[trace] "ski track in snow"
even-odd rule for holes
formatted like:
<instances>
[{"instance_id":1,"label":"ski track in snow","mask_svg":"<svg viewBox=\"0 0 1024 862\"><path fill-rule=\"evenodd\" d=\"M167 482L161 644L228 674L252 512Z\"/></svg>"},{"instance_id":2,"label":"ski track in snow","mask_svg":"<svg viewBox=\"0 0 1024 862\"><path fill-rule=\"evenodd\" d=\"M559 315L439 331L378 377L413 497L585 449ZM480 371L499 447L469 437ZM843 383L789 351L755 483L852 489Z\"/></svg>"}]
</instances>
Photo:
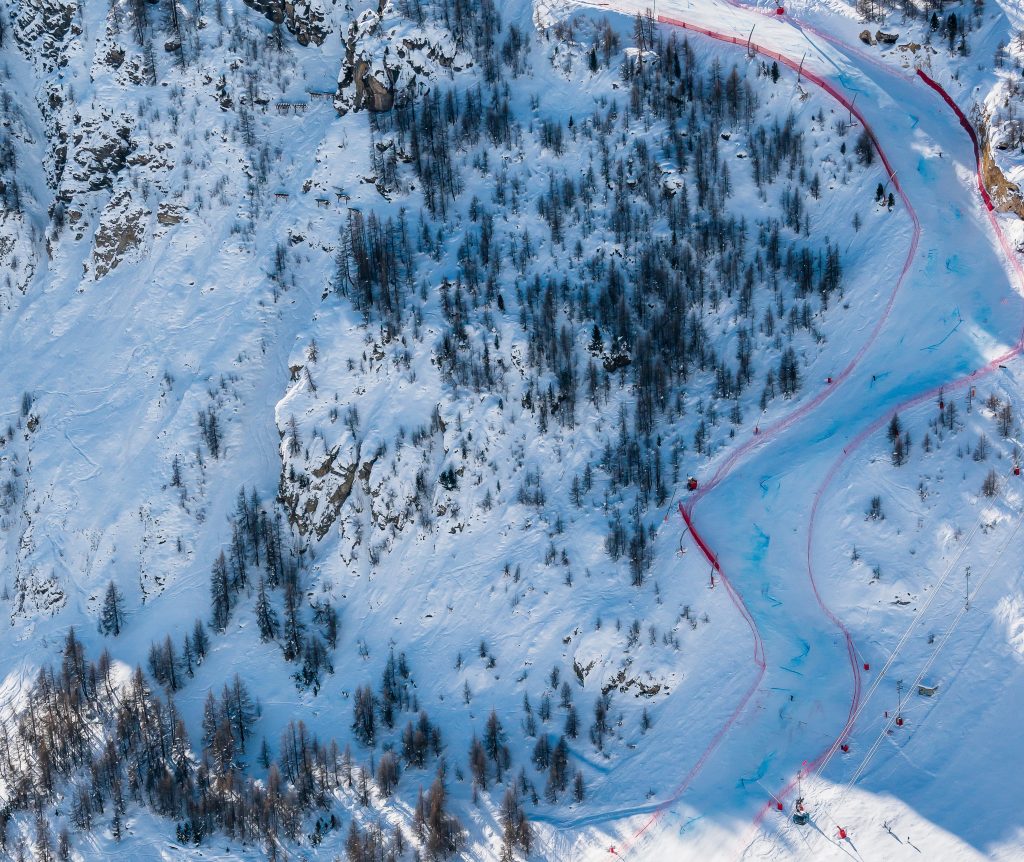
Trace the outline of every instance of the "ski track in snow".
<instances>
[{"instance_id":1,"label":"ski track in snow","mask_svg":"<svg viewBox=\"0 0 1024 862\"><path fill-rule=\"evenodd\" d=\"M745 711L750 701L761 685L767 670L763 641L756 622L745 602L726 574L713 551L700 535L693 520L693 511L697 503L735 469L746 455L776 438L823 403L856 369L888 319L896 297L915 259L921 232L920 222L883 149L867 121L853 103L821 77L802 69L802 63L752 42L746 43L734 37L668 16L658 16L658 22L696 32L715 40L735 45L746 44L747 50L775 60L806 77L835 99L859 119L868 132L885 168L913 223L913 234L904 264L882 312L868 337L844 369L834 377L832 383L787 416L732 451L720 465L709 481L685 503L679 503L680 514L698 546L726 588L731 601L750 627L754 644L752 659L756 668L754 679L731 714L719 728L700 757L673 792L654 812L652 816L630 839L620 852L624 853L653 826L665 811L681 798L730 730ZM826 608L812 580L817 601L843 633L854 672L854 695L850 713L851 718L859 702L860 686L856 652L851 636L841 621ZM760 820L768 804L755 820Z\"/></svg>"},{"instance_id":2,"label":"ski track in snow","mask_svg":"<svg viewBox=\"0 0 1024 862\"><path fill-rule=\"evenodd\" d=\"M712 475L679 509L686 527L727 590L730 600L751 628L755 677L726 721L722 723L703 752L669 797L655 806L641 806L570 821L551 820L551 825L581 827L624 818L651 811L651 817L622 845L609 851L624 857L665 812L681 798L747 708L767 673L763 641L757 623L743 598L722 567L715 553L694 525L693 512L698 502L713 490L752 452L772 441L818 408L849 378L871 348L889 318L894 303L917 254L921 232L920 221L885 152L865 116L854 106L857 93L862 93L836 63L809 38L808 31L884 74L912 81L913 77L810 25L791 18L786 19L835 70L843 87L855 93L852 101L822 77L803 68L802 62L753 42L669 16L659 15L658 22L731 44L782 63L821 88L857 117L871 138L893 186L911 218L914 228L904 265L871 332L847 365L812 399L731 451ZM813 568L813 547L819 507L840 469L859 448L888 422L892 413L911 408L936 397L941 390L961 390L1020 355L1024 346L1024 328L1014 346L981 367L946 384L928 388L883 413L847 444L832 465L813 497L806 540L806 574L818 607L843 637L852 675L852 690L847 720L833 742L812 760L806 761L798 774L760 808L753 822L756 836L766 812L787 799L802 776L822 771L850 734L863 706L860 656L848 628L823 600ZM1019 291L1024 295L1024 272L994 213L994 206L981 178L979 145L976 132L954 100L939 83L919 69L916 75L942 98L971 140L975 158L974 174L993 232L1015 276ZM750 14L772 14L732 0L725 0L730 6ZM836 848L850 853L842 844L824 835Z\"/></svg>"}]
</instances>

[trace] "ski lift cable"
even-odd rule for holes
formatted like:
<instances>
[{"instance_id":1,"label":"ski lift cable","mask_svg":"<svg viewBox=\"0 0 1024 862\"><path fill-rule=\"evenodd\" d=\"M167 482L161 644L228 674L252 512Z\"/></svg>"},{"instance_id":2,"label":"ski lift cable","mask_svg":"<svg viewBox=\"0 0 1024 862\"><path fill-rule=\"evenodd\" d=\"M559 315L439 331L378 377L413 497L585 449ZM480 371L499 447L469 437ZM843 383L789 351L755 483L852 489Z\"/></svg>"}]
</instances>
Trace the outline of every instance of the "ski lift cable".
<instances>
[{"instance_id":1,"label":"ski lift cable","mask_svg":"<svg viewBox=\"0 0 1024 862\"><path fill-rule=\"evenodd\" d=\"M855 772L843 786L835 803L822 806L815 811L825 817L837 828L843 828L831 814L828 808L840 808L850 790L864 772L870 762L888 736L897 718L897 714L893 714L866 752ZM909 687L910 691L920 685L931 668L939 654L968 611L968 605L966 604L959 609L932 653ZM1024 522L1024 511L983 574L971 598L976 597L999 561L1006 553Z\"/></svg>"},{"instance_id":2,"label":"ski lift cable","mask_svg":"<svg viewBox=\"0 0 1024 862\"><path fill-rule=\"evenodd\" d=\"M865 755L857 769L843 787L834 805L839 805L849 791L866 769L871 759L884 741L896 720L895 714L890 717L874 742ZM968 610L968 604L963 604L908 689L913 690L920 684ZM1004 541L980 579L970 598L976 597L1004 555L1006 551L1024 523L1024 512L1022 512L1013 529ZM823 808L827 813L827 806Z\"/></svg>"},{"instance_id":3,"label":"ski lift cable","mask_svg":"<svg viewBox=\"0 0 1024 862\"><path fill-rule=\"evenodd\" d=\"M913 631L930 608L960 560L967 551L984 522L984 516L980 515L970 534L960 548L935 586L930 596L911 621L869 688L854 714L848 726L848 731L852 729L888 671L905 645ZM814 771L819 774L824 770L841 745L847 733L839 736Z\"/></svg>"},{"instance_id":4,"label":"ski lift cable","mask_svg":"<svg viewBox=\"0 0 1024 862\"><path fill-rule=\"evenodd\" d=\"M964 543L951 561L929 597L908 625L868 689L849 722L847 731L837 738L821 762L814 770L818 774L822 773L841 746L848 732L851 731L884 678L922 618L928 611L961 558L971 544L983 522L979 519Z\"/></svg>"},{"instance_id":5,"label":"ski lift cable","mask_svg":"<svg viewBox=\"0 0 1024 862\"><path fill-rule=\"evenodd\" d=\"M926 603L911 622L865 696L848 727L852 728L888 670L903 647L910 634L932 603L958 562L971 544L984 519L981 515L977 523L957 554L951 562ZM912 692L919 685L968 609L970 601L976 596L1024 523L1024 511L1013 529L999 548L991 564L982 576L973 593L968 595L968 602L963 605L909 688ZM893 713L862 759L860 764L852 777L844 786L834 805L839 805L849 790L860 777L889 734L898 717L898 713ZM846 734L844 733L834 744L820 764L813 770L820 775L839 747ZM839 828L838 824L831 816L826 805L820 811ZM810 774L806 767L801 767L801 774Z\"/></svg>"},{"instance_id":6,"label":"ski lift cable","mask_svg":"<svg viewBox=\"0 0 1024 862\"><path fill-rule=\"evenodd\" d=\"M912 690L920 685L941 651L969 609L964 605L959 609L940 640L909 688ZM846 794L863 773L871 759L881 746L896 720L896 714L890 717L882 731L866 753L860 765L846 784L837 801L837 806L844 799ZM1023 513L1013 530L994 558L991 564L982 576L981 582L972 595L976 596L986 580L1006 551L1024 521Z\"/></svg>"}]
</instances>

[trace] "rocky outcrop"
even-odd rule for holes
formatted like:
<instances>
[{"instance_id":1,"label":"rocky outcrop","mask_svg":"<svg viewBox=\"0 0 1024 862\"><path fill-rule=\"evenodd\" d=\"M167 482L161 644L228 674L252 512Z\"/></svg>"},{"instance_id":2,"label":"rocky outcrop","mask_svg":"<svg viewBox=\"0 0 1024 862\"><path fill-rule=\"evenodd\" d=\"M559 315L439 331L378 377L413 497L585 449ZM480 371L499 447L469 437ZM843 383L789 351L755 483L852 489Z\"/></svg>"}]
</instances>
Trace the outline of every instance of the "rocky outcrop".
<instances>
[{"instance_id":1,"label":"rocky outcrop","mask_svg":"<svg viewBox=\"0 0 1024 862\"><path fill-rule=\"evenodd\" d=\"M66 83L58 72L69 65L69 50L82 31L75 0L19 0L11 11L11 31L15 42L26 59L37 71L42 86L36 97L46 131L48 151L45 161L49 183L53 189L58 185L66 167L68 134L67 129L71 126L70 111L67 105Z\"/></svg>"},{"instance_id":2,"label":"rocky outcrop","mask_svg":"<svg viewBox=\"0 0 1024 862\"><path fill-rule=\"evenodd\" d=\"M252 0L243 0L245 4L277 24L283 24L302 46L311 44L322 45L330 31L325 22L325 14L319 3L313 0Z\"/></svg>"},{"instance_id":3,"label":"rocky outcrop","mask_svg":"<svg viewBox=\"0 0 1024 862\"><path fill-rule=\"evenodd\" d=\"M352 491L358 473L364 483L369 480L370 464L364 464L361 471L357 460L351 464L338 464L339 450L336 446L327 455L323 462L308 474L293 476L283 472L280 484L279 499L288 511L290 522L302 536L314 536L318 541L324 537L337 519Z\"/></svg>"},{"instance_id":4,"label":"rocky outcrop","mask_svg":"<svg viewBox=\"0 0 1024 862\"><path fill-rule=\"evenodd\" d=\"M0 309L5 310L10 308L16 294L25 293L34 273L36 265L36 255L31 239L31 227L23 213L15 211L5 211L0 208Z\"/></svg>"},{"instance_id":5,"label":"rocky outcrop","mask_svg":"<svg viewBox=\"0 0 1024 862\"><path fill-rule=\"evenodd\" d=\"M380 80L371 73L371 67L368 61L360 59L355 61L353 68L353 82L356 90L354 105L354 111L363 108L378 112L390 110L394 104L396 70L384 67L384 82Z\"/></svg>"},{"instance_id":6,"label":"rocky outcrop","mask_svg":"<svg viewBox=\"0 0 1024 862\"><path fill-rule=\"evenodd\" d=\"M428 91L432 80L440 72L458 72L472 65L471 58L458 50L450 34L433 26L403 33L402 21L395 14L389 0L381 0L377 10L364 11L350 27L344 40L346 49L333 105L340 115L359 110L386 111L392 108L398 94L404 92L422 95Z\"/></svg>"},{"instance_id":7,"label":"rocky outcrop","mask_svg":"<svg viewBox=\"0 0 1024 862\"><path fill-rule=\"evenodd\" d=\"M103 214L95 235L93 254L93 272L96 279L101 278L114 269L129 255L141 246L145 233L146 211L133 202L131 194L127 189L112 198Z\"/></svg>"},{"instance_id":8,"label":"rocky outcrop","mask_svg":"<svg viewBox=\"0 0 1024 862\"><path fill-rule=\"evenodd\" d=\"M114 178L124 168L133 149L130 126L126 115L113 122L109 115L84 123L76 129L72 139L72 161L75 165L70 174L80 189L92 191L113 187ZM71 198L65 194L65 200Z\"/></svg>"},{"instance_id":9,"label":"rocky outcrop","mask_svg":"<svg viewBox=\"0 0 1024 862\"><path fill-rule=\"evenodd\" d=\"M1024 220L1024 198L1018 185L1007 179L993 157L990 144L986 141L981 148L981 168L983 181L993 203L999 212L1012 212Z\"/></svg>"},{"instance_id":10,"label":"rocky outcrop","mask_svg":"<svg viewBox=\"0 0 1024 862\"><path fill-rule=\"evenodd\" d=\"M635 697L653 697L662 691L663 684L659 682L649 682L629 675L628 668L631 663L627 661L627 667L622 668L607 682L600 687L603 695L617 689L621 693L626 693L635 688Z\"/></svg>"},{"instance_id":11,"label":"rocky outcrop","mask_svg":"<svg viewBox=\"0 0 1024 862\"><path fill-rule=\"evenodd\" d=\"M77 6L74 0L22 0L14 12L14 37L25 54L41 61L48 70L67 66L67 59L62 54L61 46L68 37L80 33L80 28L74 21Z\"/></svg>"},{"instance_id":12,"label":"rocky outcrop","mask_svg":"<svg viewBox=\"0 0 1024 862\"><path fill-rule=\"evenodd\" d=\"M1005 138L1005 131L1001 128L999 115L988 109L976 105L970 113L971 121L976 129L980 152L980 169L982 181L994 206L998 211L1013 213L1024 220L1024 197L1019 186L1007 178L996 159L995 151L1010 149Z\"/></svg>"},{"instance_id":13,"label":"rocky outcrop","mask_svg":"<svg viewBox=\"0 0 1024 862\"><path fill-rule=\"evenodd\" d=\"M180 223L184 218L185 214L185 210L182 206L170 204L163 202L159 204L157 214L157 220L161 225L172 226Z\"/></svg>"}]
</instances>

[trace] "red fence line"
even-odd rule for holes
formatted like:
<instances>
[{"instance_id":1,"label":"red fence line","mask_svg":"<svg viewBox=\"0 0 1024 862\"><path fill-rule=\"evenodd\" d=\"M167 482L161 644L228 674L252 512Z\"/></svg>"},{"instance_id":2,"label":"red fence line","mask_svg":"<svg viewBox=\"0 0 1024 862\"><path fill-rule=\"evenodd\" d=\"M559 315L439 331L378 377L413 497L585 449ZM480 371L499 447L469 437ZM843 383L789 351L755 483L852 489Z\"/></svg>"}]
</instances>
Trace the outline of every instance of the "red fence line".
<instances>
[{"instance_id":1,"label":"red fence line","mask_svg":"<svg viewBox=\"0 0 1024 862\"><path fill-rule=\"evenodd\" d=\"M720 579L725 586L733 602L750 627L754 640L754 654L753 659L758 665L763 673L765 666L764 652L761 637L754 620L748 609L726 575L713 552L696 530L690 513L682 503L679 503L679 510L696 543L715 571L719 573Z\"/></svg>"},{"instance_id":2,"label":"red fence line","mask_svg":"<svg viewBox=\"0 0 1024 862\"><path fill-rule=\"evenodd\" d=\"M758 669L754 682L746 691L729 718L722 724L698 760L670 796L622 848L623 852L658 820L666 808L680 798L742 713L758 688L766 672L763 642L755 620L742 598L721 566L716 556L695 527L692 512L696 502L728 475L743 455L781 432L820 405L852 372L875 339L890 312L897 294L915 257L920 235L919 220L886 155L865 117L844 95L821 77L802 69L802 65L777 52L767 49L762 46L665 16L659 16L658 21L707 36L715 40L735 45L744 45L749 50L773 59L804 76L834 98L862 123L913 223L913 236L903 268L882 314L868 338L847 366L834 379L834 383L788 416L733 451L720 466L714 475L686 504L680 503L680 512L696 543L725 586L732 602L751 629L754 642L753 660ZM819 604L841 630L846 640L855 682L855 697L859 703L860 679L858 662L852 638L841 622L827 608L818 595ZM851 708L851 716L857 707L855 703Z\"/></svg>"},{"instance_id":3,"label":"red fence line","mask_svg":"<svg viewBox=\"0 0 1024 862\"><path fill-rule=\"evenodd\" d=\"M887 412L857 434L844 448L840 456L832 465L822 484L815 493L809 520L806 554L807 574L817 600L824 611L844 632L851 660L857 668L857 657L853 643L845 627L821 599L814 574L812 559L813 536L820 503L842 466L859 447L888 423L891 414ZM1024 290L1024 270L1009 244L994 214L994 207L981 177L980 150L976 131L943 87L919 69L918 74L925 83L939 94L953 111L972 142L976 162L975 171L978 186L987 214L1007 260L1016 275L1019 292ZM979 368L951 382L929 388L893 408L893 413L911 409L939 396L943 391L948 392L960 390L998 369L1003 363L1024 353L1024 327L1016 344L1011 348ZM800 775L820 771L851 733L860 711L861 679L857 673L857 684L846 724L831 746L807 764ZM780 801L790 794L797 781L795 777L776 796ZM759 821L772 804L767 802L755 821Z\"/></svg>"},{"instance_id":4,"label":"red fence line","mask_svg":"<svg viewBox=\"0 0 1024 862\"><path fill-rule=\"evenodd\" d=\"M766 672L763 642L752 614L720 565L717 556L696 529L692 514L696 502L728 475L742 456L789 427L823 402L852 372L873 342L890 313L895 299L916 254L921 231L919 220L872 128L860 110L830 83L784 55L757 44L666 16L659 16L659 22L695 32L721 42L744 46L750 51L773 59L803 76L832 96L860 121L913 222L913 235L905 263L883 313L869 337L833 384L791 414L732 452L712 477L686 504L680 503L680 512L697 545L725 586L731 599L751 629L754 642L754 661L758 668L756 677L726 722L722 724L701 756L672 794L622 848L624 852L658 819L667 807L679 799L742 713L759 686ZM856 647L846 626L823 601L818 589L811 559L814 526L821 500L842 465L858 447L889 420L887 413L862 431L844 449L815 494L810 517L806 550L808 576L817 602L828 618L843 634L854 679L854 689L846 725L831 746L807 765L806 772L814 771L831 757L852 729L859 709L862 683ZM1020 289L1024 292L1024 273L993 213L994 207L981 176L980 149L976 132L961 110L941 86L919 69L918 76L946 101L971 139L974 150L978 187L997 237L1007 259L1015 271ZM935 387L899 405L896 410L908 409L936 396L941 389L956 390L989 373L1006 361L1021 354L1024 344L1023 329L1016 345L981 368L942 387ZM783 799L797 782L794 778L776 798ZM754 820L759 822L770 805L766 804Z\"/></svg>"},{"instance_id":5,"label":"red fence line","mask_svg":"<svg viewBox=\"0 0 1024 862\"><path fill-rule=\"evenodd\" d=\"M925 83L939 94L956 115L961 125L967 132L972 142L976 163L979 168L976 173L979 190L988 210L992 211L994 207L988 192L984 185L980 170L981 159L979 142L976 131L963 112L941 85L922 70L917 68L917 74Z\"/></svg>"},{"instance_id":6,"label":"red fence line","mask_svg":"<svg viewBox=\"0 0 1024 862\"><path fill-rule=\"evenodd\" d=\"M822 404L852 373L875 340L883 325L888 319L896 297L909 271L917 251L921 232L919 219L872 127L859 109L844 94L822 77L803 68L801 64L784 55L738 37L723 34L667 16L659 16L659 22L701 34L718 41L744 47L751 51L773 59L801 75L833 97L861 123L881 161L912 222L913 230L910 246L901 271L889 296L885 307L868 337L843 370L833 377L833 382L784 418L752 437L728 454L710 478L702 483L701 489L692 496L688 505L691 510L696 502L720 483L731 471L737 462L751 451L763 445L780 432L787 429Z\"/></svg>"}]
</instances>

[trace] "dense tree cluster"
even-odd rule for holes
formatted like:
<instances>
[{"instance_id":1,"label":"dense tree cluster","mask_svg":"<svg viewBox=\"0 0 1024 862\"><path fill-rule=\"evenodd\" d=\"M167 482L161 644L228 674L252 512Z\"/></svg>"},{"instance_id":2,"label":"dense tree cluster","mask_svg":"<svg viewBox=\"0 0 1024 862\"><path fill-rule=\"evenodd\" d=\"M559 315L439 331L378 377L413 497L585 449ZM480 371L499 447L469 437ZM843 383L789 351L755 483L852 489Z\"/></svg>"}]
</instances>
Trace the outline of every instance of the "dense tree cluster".
<instances>
[{"instance_id":1,"label":"dense tree cluster","mask_svg":"<svg viewBox=\"0 0 1024 862\"><path fill-rule=\"evenodd\" d=\"M369 115L373 174L384 195L418 193L388 216L350 210L339 231L334 286L370 326L381 325L387 338L420 337L427 302L439 308L435 356L447 386L519 404L541 432L575 427L583 410L608 411L596 457L573 482L573 505L582 507L600 475L608 514L607 553L628 563L632 583L641 586L653 556L648 507L666 503L685 455L710 456L722 417L735 427L743 421L741 398L760 395L760 407L800 392L804 347L822 340L821 319L844 293L840 246L814 232L811 198L874 160L870 139L859 137L846 156L846 125L835 123L836 151L823 166L793 115L764 121L758 94L779 81L778 66L702 64L688 41L662 38L648 20L638 19L634 37L642 53L625 57L620 99L598 98L588 116L546 116L536 99L531 117L514 114L511 80L525 73L536 54L526 33L503 23L493 0L397 0L411 20L440 20L482 71L472 86L436 87L425 95L402 94L391 112ZM317 740L299 720L283 730L275 758L266 740L256 746L260 707L237 674L204 702L200 751L194 751L173 699L207 657L210 637L231 631L241 602L251 601L259 640L278 646L298 685L315 693L332 665L340 624L337 608L304 592L299 557L277 510L243 487L230 522L230 541L210 566L210 610L176 643L169 635L152 641L146 668L118 683L107 652L91 664L71 631L60 667L40 672L21 719L0 734L0 774L14 794L0 813L0 843L11 815L37 811L39 846L51 840L43 811L66 798L71 825L84 832L102 825L118 839L129 804L145 805L176 821L178 841L203 843L215 830L278 855L282 841L318 841L341 824L329 810L333 796L350 792L362 808L398 792L410 771L433 771L413 810L414 835L353 818L344 845L352 861L400 857L411 844L435 859L456 853L464 843L463 826L449 810L445 744L439 726L421 709L405 654L391 652L378 685L362 684L352 692L352 736L370 759L369 767L354 766L350 749ZM533 846L524 804L585 798L584 773L570 769L569 746L582 738L602 752L615 736L610 693L595 697L588 734L572 701L572 688L554 674L535 711L525 697L521 729L528 740L530 760L514 773L509 733L494 709L469 744L468 763L476 793L502 784L500 819L507 859ZM158 32L181 65L191 62L198 2L116 3L112 19L143 49L145 75L155 81L154 37ZM272 155L256 134L250 112L260 93L254 72L236 119L256 184L265 182ZM197 463L227 456L220 401L197 411ZM592 27L581 57L592 74L618 61L618 37L606 22ZM124 597L112 582L103 597L99 630L116 638L125 626ZM17 211L13 148L0 136L0 205ZM756 219L733 202L737 182L778 203L778 214ZM516 501L542 509L548 500L539 470L522 470ZM293 252L282 241L267 273L276 293L291 284ZM689 411L697 414L692 441L658 433ZM232 45L257 69L266 45L236 34ZM415 479L416 506L428 523L431 484L422 466ZM514 356L495 323L501 316L517 325L524 351ZM436 481L447 492L459 491L464 473L447 460ZM296 459L306 448L294 415L284 436L287 453ZM439 410L410 437L418 445L443 428ZM467 200L471 172L487 179L490 198ZM529 152L543 168L530 179L511 157ZM183 461L174 458L170 486L184 490ZM343 423L358 441L360 418L352 407ZM570 22L556 29L558 39L576 38ZM492 668L496 660L482 644L481 657Z\"/></svg>"},{"instance_id":2,"label":"dense tree cluster","mask_svg":"<svg viewBox=\"0 0 1024 862\"><path fill-rule=\"evenodd\" d=\"M521 401L544 434L552 423L574 428L584 399L599 411L613 401L622 406L599 463L622 502L611 514L607 547L612 558L628 557L634 583L641 584L650 561L644 515L651 502L664 503L686 450L710 456L721 417L734 426L743 421L742 399L752 386L762 412L775 397L791 398L801 389L804 345L822 342L821 318L843 293L843 267L838 245L813 233L807 199L821 197L823 169L837 183L875 158L870 139L862 135L846 155L846 121L834 121L835 151L821 164L792 115L759 122L759 89L779 80L778 66L723 67L717 59L703 65L687 40L666 39L641 19L635 37L647 53L627 56L621 71L628 92L624 104L601 99L592 115L562 121L541 115L529 129L511 112L506 63L472 87L435 88L424 98L400 97L392 113L371 118L375 134L412 166L425 208L414 228L404 209L397 218L350 212L339 242L335 286L369 320L378 320L394 332L410 320L415 334L429 289L419 273L427 261L455 262L434 288L446 325L435 347L440 367L453 388L510 396L508 347L495 332L496 315L515 314L528 345ZM460 173L468 162L492 183L491 201L471 200L454 257L449 253L452 212L467 206ZM711 383L713 398L695 405L699 415L691 444L655 433L662 418L670 425L687 411L687 391ZM780 213L752 221L730 205L735 182L749 180L762 198L777 194ZM531 140L555 157L530 184L498 154L523 151ZM520 213L532 202L547 228L546 238L502 223L500 216ZM499 17L482 13L471 21L474 45L491 44L501 33ZM592 32L591 61L607 65L613 56L606 28ZM743 141L743 159L724 159L723 141ZM716 332L727 320L734 333L723 348ZM455 488L451 466L438 480L448 491ZM827 121L822 110L813 119L824 130ZM555 265L542 262L549 247Z\"/></svg>"},{"instance_id":3,"label":"dense tree cluster","mask_svg":"<svg viewBox=\"0 0 1024 862\"><path fill-rule=\"evenodd\" d=\"M393 794L400 779L402 760L409 769L425 768L429 751L439 758L443 749L440 732L423 711L402 733L401 755L386 749L374 770L353 765L351 752L312 736L301 720L290 722L281 735L276 761L264 739L256 759L266 774L260 781L246 771L244 755L251 749L260 708L237 673L217 696L210 690L203 709L201 754L191 750L188 731L177 709L170 681L162 696L154 692L139 667L123 682L117 679L109 652L90 662L72 629L65 639L60 666L40 671L17 722L0 724L0 775L11 792L0 812L0 852L11 850L9 823L20 812L36 812L40 840L52 840L45 808L65 798L68 824L81 833L104 827L119 841L128 805L144 805L175 822L179 842L200 844L219 829L230 839L264 846L269 858L277 858L285 842L320 841L327 830L338 827L338 818L317 819L312 835L303 834L309 813L330 808L332 795L353 790L363 805L370 805L369 781L372 777L382 798ZM447 809L443 759L436 777L416 806L416 839L432 858L446 858L462 845L463 827ZM346 847L353 854L357 839L362 853L385 845L400 858L409 844L399 830L386 841L376 830L363 831L353 822ZM409 679L403 656L390 662L381 688L402 702L402 684L392 677ZM64 832L59 841L70 844L70 836ZM371 695L370 709L381 708ZM349 858L372 859L374 854Z\"/></svg>"}]
</instances>

